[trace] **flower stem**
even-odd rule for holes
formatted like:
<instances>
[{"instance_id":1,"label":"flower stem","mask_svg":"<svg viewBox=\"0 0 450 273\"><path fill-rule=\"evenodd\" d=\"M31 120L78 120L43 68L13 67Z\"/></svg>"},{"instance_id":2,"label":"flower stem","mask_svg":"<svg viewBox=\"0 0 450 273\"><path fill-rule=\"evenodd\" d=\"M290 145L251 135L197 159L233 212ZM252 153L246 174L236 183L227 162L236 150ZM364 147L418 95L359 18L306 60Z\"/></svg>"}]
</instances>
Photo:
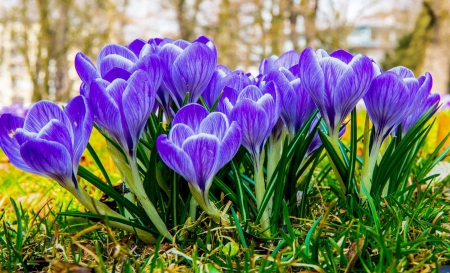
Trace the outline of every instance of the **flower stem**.
<instances>
[{"instance_id":1,"label":"flower stem","mask_svg":"<svg viewBox=\"0 0 450 273\"><path fill-rule=\"evenodd\" d=\"M269 138L268 145L268 151L267 174L267 186L271 181L272 177L279 162L281 158L283 145L284 135L285 135L284 130L280 133L280 136L274 136L271 134ZM267 208L270 215L272 213L273 201L273 197L272 195L268 203Z\"/></svg>"},{"instance_id":2,"label":"flower stem","mask_svg":"<svg viewBox=\"0 0 450 273\"><path fill-rule=\"evenodd\" d=\"M208 197L208 190L203 193L202 193L195 189L189 183L189 187L193 197L198 204L215 222L219 223L223 223L227 226L229 224L229 220L227 215L222 215L219 210L215 207L215 205L211 203Z\"/></svg>"},{"instance_id":3,"label":"flower stem","mask_svg":"<svg viewBox=\"0 0 450 273\"><path fill-rule=\"evenodd\" d=\"M126 156L121 152L111 143L107 140L107 146L108 150L114 161L117 167L125 179L126 184L130 189L136 196L138 200L157 229L160 233L170 240L172 240L171 236L164 222L158 213L156 209L148 197L143 186L139 173L137 162L135 157Z\"/></svg>"},{"instance_id":4,"label":"flower stem","mask_svg":"<svg viewBox=\"0 0 450 273\"><path fill-rule=\"evenodd\" d=\"M341 176L328 151L327 150L327 155L331 166L340 186L342 190L343 197L345 197L346 191L347 190L342 177ZM344 163L344 160L341 152L339 148L339 138L337 134L332 138L331 137L327 136L333 148L338 156L340 161Z\"/></svg>"},{"instance_id":5,"label":"flower stem","mask_svg":"<svg viewBox=\"0 0 450 273\"><path fill-rule=\"evenodd\" d=\"M143 186L139 173L137 164L136 159L128 158L130 170L132 172L126 172L125 175L127 179L128 184L127 185L136 196L138 200L159 232L167 238L171 240L171 236L164 222L158 213L156 209L148 197Z\"/></svg>"},{"instance_id":6,"label":"flower stem","mask_svg":"<svg viewBox=\"0 0 450 273\"><path fill-rule=\"evenodd\" d=\"M196 216L197 206L198 204L196 200L194 199L196 198L192 198L190 199L189 210L189 216L190 216L192 221L195 221L196 220Z\"/></svg>"},{"instance_id":7,"label":"flower stem","mask_svg":"<svg viewBox=\"0 0 450 273\"><path fill-rule=\"evenodd\" d=\"M372 149L369 154L369 145L370 141L369 130L370 123L368 114L366 114L365 128L364 135L364 152L363 156L364 162L361 175L361 180L360 193L361 203L364 203L367 199L367 197L362 189L363 184L369 194L371 190L372 185L371 181L379 152L380 151L381 143L380 138L375 136L373 139Z\"/></svg>"},{"instance_id":8,"label":"flower stem","mask_svg":"<svg viewBox=\"0 0 450 273\"><path fill-rule=\"evenodd\" d=\"M68 188L68 189L82 205L92 213L100 214L102 216L109 216L129 221L127 218L114 211L104 204L97 200L93 198L86 192L81 188L76 189L74 188ZM124 230L128 232L135 233L143 242L154 244L156 241L155 237L151 234L147 232L142 230L125 224L111 220L107 222L112 226Z\"/></svg>"},{"instance_id":9,"label":"flower stem","mask_svg":"<svg viewBox=\"0 0 450 273\"><path fill-rule=\"evenodd\" d=\"M254 156L254 172L255 192L257 204L258 209L261 209L262 202L265 194L265 185L263 168L264 156L264 152L260 155ZM265 233L270 233L269 229L270 225L270 216L267 205L263 213L261 220L262 228L267 232Z\"/></svg>"}]
</instances>

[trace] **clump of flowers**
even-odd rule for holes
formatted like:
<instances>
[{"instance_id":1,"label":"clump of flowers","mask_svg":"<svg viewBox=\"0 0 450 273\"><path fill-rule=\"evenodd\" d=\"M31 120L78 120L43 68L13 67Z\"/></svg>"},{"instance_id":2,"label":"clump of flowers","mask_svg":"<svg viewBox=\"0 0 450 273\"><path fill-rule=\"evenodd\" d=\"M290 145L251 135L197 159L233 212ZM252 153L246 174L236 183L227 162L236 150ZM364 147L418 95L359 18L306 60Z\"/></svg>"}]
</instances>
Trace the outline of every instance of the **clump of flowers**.
<instances>
[{"instance_id":1,"label":"clump of flowers","mask_svg":"<svg viewBox=\"0 0 450 273\"><path fill-rule=\"evenodd\" d=\"M0 116L0 145L12 164L23 170L53 179L72 194L91 212L114 217L112 225L137 234L147 242L153 242L157 233L172 241L177 226L196 219L197 205L219 224L230 225L230 218L221 199L229 199L239 212L234 219L255 222L267 237L283 220L279 217L283 204L305 204L314 169L324 157L319 156L324 148L335 177L328 182L344 200L353 193L365 207L367 198L381 191L371 188L374 182L387 189L400 189L401 184L394 181L391 170L383 172L398 147L412 147L421 140L407 135L415 133L425 137L427 122L438 107L439 95L431 94L432 78L428 72L418 78L407 68L399 67L384 72L369 57L338 50L329 54L323 50L305 49L301 52L291 51L261 61L258 76L217 64L218 53L214 44L209 38L202 36L192 42L157 38L146 41L138 39L126 46L111 44L101 49L95 64L81 52L76 55L75 67L81 80L80 95L71 100L64 109L49 101L38 102L22 117L7 113ZM116 193L114 200L127 208L120 213L91 198L78 184L79 161L87 145L94 125L105 137L110 154L132 194L125 199ZM365 144L360 177L355 176L356 147L357 143L356 124L351 130L353 140L350 149L339 139L346 129L349 116L362 99L368 113L364 137ZM111 191L112 187L101 184L91 175L82 172L84 178L93 180L102 190ZM414 162L399 154L394 162ZM311 174L306 182L304 175L309 167ZM383 143L390 145L388 149L381 148ZM350 123L356 122L353 113Z\"/></svg>"}]
</instances>

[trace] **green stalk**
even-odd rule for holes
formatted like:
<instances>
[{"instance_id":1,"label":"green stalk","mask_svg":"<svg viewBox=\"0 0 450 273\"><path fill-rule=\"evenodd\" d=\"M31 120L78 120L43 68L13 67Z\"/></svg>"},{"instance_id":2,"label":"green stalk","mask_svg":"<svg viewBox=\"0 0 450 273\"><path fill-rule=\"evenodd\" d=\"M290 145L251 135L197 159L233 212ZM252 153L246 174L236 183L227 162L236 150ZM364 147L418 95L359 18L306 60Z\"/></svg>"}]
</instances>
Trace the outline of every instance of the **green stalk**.
<instances>
[{"instance_id":1,"label":"green stalk","mask_svg":"<svg viewBox=\"0 0 450 273\"><path fill-rule=\"evenodd\" d=\"M136 196L138 200L159 232L167 238L171 240L171 236L164 222L158 213L156 209L150 200L145 192L142 181L140 177L137 164L136 159L128 158L129 164L129 171L124 173L128 183L127 185Z\"/></svg>"},{"instance_id":2,"label":"green stalk","mask_svg":"<svg viewBox=\"0 0 450 273\"><path fill-rule=\"evenodd\" d=\"M268 143L268 151L267 174L267 187L271 180L275 170L281 158L283 145L283 142L285 134L284 128L280 134L280 135L276 136L270 135ZM270 215L271 215L273 206L273 196L271 196L269 201L267 207L269 214Z\"/></svg>"},{"instance_id":3,"label":"green stalk","mask_svg":"<svg viewBox=\"0 0 450 273\"><path fill-rule=\"evenodd\" d=\"M345 197L346 191L346 187L344 183L344 181L339 172L336 166L333 161L331 156L327 150L327 156L334 173L343 192L343 193ZM332 136L327 136L333 148L341 161L344 162L344 161L343 157L339 148L339 138L338 133L340 132L336 131Z\"/></svg>"},{"instance_id":4,"label":"green stalk","mask_svg":"<svg viewBox=\"0 0 450 273\"><path fill-rule=\"evenodd\" d=\"M368 193L370 194L372 184L371 181L375 167L377 162L377 158L380 151L381 145L381 141L380 137L374 136L372 148L369 156L369 144L370 140L369 133L369 119L367 114L366 116L365 128L364 137L364 162L361 177L360 197L363 204L366 201L368 196L366 196L362 188L362 184L366 188Z\"/></svg>"},{"instance_id":5,"label":"green stalk","mask_svg":"<svg viewBox=\"0 0 450 273\"><path fill-rule=\"evenodd\" d=\"M115 211L114 211L104 204L97 200L93 198L85 191L81 188L76 189L74 188L67 188L83 206L91 212L96 214L98 213L103 216L110 216L123 219L128 221L128 219ZM155 237L151 234L147 232L133 227L128 225L110 220L108 222L111 226L133 233L137 234L140 239L144 242L154 244L156 241ZM73 183L71 181L67 183Z\"/></svg>"},{"instance_id":6,"label":"green stalk","mask_svg":"<svg viewBox=\"0 0 450 273\"><path fill-rule=\"evenodd\" d=\"M195 197L190 200L194 199L198 204L215 222L219 223L223 223L228 226L229 222L228 215L222 215L220 211L217 209L213 203L211 203L208 197L208 191L210 190L207 190L203 193L202 193L195 189L189 183L189 187L193 197Z\"/></svg>"},{"instance_id":7,"label":"green stalk","mask_svg":"<svg viewBox=\"0 0 450 273\"><path fill-rule=\"evenodd\" d=\"M131 156L126 156L121 152L111 143L107 141L107 148L115 163L122 175L125 179L126 184L135 195L140 203L155 226L160 233L170 240L172 240L169 232L164 222L158 213L156 209L146 194L142 181L139 174L137 162L135 158L131 158Z\"/></svg>"},{"instance_id":8,"label":"green stalk","mask_svg":"<svg viewBox=\"0 0 450 273\"><path fill-rule=\"evenodd\" d=\"M254 156L254 173L255 191L255 195L258 209L261 209L261 205L266 191L265 185L263 168L264 158L264 149L262 153L263 154ZM270 223L270 216L267 205L262 215L261 220L262 228L267 231L265 232L269 232Z\"/></svg>"},{"instance_id":9,"label":"green stalk","mask_svg":"<svg viewBox=\"0 0 450 273\"><path fill-rule=\"evenodd\" d=\"M197 206L198 204L196 200L194 199L196 198L191 198L189 206L190 206L189 209L189 215L192 221L195 221L196 220L196 216Z\"/></svg>"}]
</instances>

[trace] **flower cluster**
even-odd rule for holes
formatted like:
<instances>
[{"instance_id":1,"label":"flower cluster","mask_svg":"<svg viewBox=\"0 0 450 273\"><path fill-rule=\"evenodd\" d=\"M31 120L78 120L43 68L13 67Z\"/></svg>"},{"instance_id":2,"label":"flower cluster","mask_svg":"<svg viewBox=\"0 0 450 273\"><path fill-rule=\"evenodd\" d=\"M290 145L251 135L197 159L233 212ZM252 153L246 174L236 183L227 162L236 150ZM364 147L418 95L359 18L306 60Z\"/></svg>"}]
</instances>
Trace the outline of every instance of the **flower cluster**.
<instances>
[{"instance_id":1,"label":"flower cluster","mask_svg":"<svg viewBox=\"0 0 450 273\"><path fill-rule=\"evenodd\" d=\"M323 50L305 49L301 52L291 51L261 61L258 75L254 76L241 70L232 71L223 65L218 65L216 47L209 38L202 36L192 42L157 38L146 41L138 39L126 46L111 44L101 49L95 64L81 52L75 56L75 67L82 82L79 94L63 109L48 101L39 102L30 109L25 119L9 114L0 117L0 145L15 166L26 171L52 178L76 195L78 187L76 176L80 158L86 146L94 123L109 138L111 154L125 181L161 234L169 235L168 229L146 194L142 183L137 152L141 136L152 113L163 114L168 132L152 139L161 160L186 180L195 200L216 222L226 220L209 200L208 193L216 175L235 155L240 147L244 147L253 161L256 198L258 209L262 202L267 182L270 178L281 154L283 134L289 134L289 142L316 112L311 128L319 126L334 144L338 144L347 117L359 101L363 100L373 126L373 143L370 158L377 158L382 141L401 126L402 133L406 134L422 116L438 106L439 96L431 93L432 78L429 72L418 78L407 68L400 66L384 72L371 58L360 54L355 56L345 50L338 50L329 54ZM312 142L307 156L321 145L317 135ZM267 179L264 178L265 143L268 147ZM270 216L270 210L261 218L264 223ZM162 185L166 181L157 181Z\"/></svg>"}]
</instances>

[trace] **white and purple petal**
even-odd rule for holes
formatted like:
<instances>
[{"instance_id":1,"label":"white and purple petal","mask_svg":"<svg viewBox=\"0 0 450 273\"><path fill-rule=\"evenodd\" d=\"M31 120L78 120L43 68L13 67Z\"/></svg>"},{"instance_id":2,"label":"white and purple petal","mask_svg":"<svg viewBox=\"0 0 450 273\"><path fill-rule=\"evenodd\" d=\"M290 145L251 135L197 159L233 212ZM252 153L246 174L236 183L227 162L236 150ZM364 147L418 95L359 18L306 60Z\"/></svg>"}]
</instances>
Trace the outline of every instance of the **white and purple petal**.
<instances>
[{"instance_id":1,"label":"white and purple petal","mask_svg":"<svg viewBox=\"0 0 450 273\"><path fill-rule=\"evenodd\" d=\"M180 98L184 98L187 92L189 92L189 97L188 102L196 102L207 86L210 80L215 68L217 57L214 52L206 45L202 43L193 43L184 50L176 59L171 70L171 74L172 80Z\"/></svg>"},{"instance_id":2,"label":"white and purple petal","mask_svg":"<svg viewBox=\"0 0 450 273\"><path fill-rule=\"evenodd\" d=\"M71 123L74 135L73 142L73 161L77 166L81 158L83 152L89 140L90 135L92 131L93 125L93 114L90 108L87 100L82 96L78 96L73 98L64 109L64 111L68 117Z\"/></svg>"},{"instance_id":3,"label":"white and purple petal","mask_svg":"<svg viewBox=\"0 0 450 273\"><path fill-rule=\"evenodd\" d=\"M173 125L180 123L185 124L191 128L195 132L193 133L198 133L199 128L202 120L208 116L209 112L202 106L198 104L191 103L186 105L179 110L175 116L173 121L172 124Z\"/></svg>"},{"instance_id":4,"label":"white and purple petal","mask_svg":"<svg viewBox=\"0 0 450 273\"><path fill-rule=\"evenodd\" d=\"M158 153L165 164L186 179L190 184L195 183L196 179L196 171L190 158L187 153L168 139L166 135L160 135L156 141L156 145ZM196 184L193 185L196 186Z\"/></svg>"},{"instance_id":5,"label":"white and purple petal","mask_svg":"<svg viewBox=\"0 0 450 273\"><path fill-rule=\"evenodd\" d=\"M73 181L72 159L69 152L66 147L59 143L41 139L31 139L24 143L20 148L20 153L25 163L36 172L55 180L65 187L73 187L77 188L78 186L75 181ZM69 183L75 183L74 185L68 184Z\"/></svg>"},{"instance_id":6,"label":"white and purple petal","mask_svg":"<svg viewBox=\"0 0 450 273\"><path fill-rule=\"evenodd\" d=\"M195 171L196 177L196 181L190 181L191 183L195 183L202 192L204 192L208 190L217 171L216 165L220 156L219 154L220 143L217 137L212 135L200 133L200 134L192 136L185 140L182 147L183 151L188 155L192 162Z\"/></svg>"},{"instance_id":7,"label":"white and purple petal","mask_svg":"<svg viewBox=\"0 0 450 273\"><path fill-rule=\"evenodd\" d=\"M40 173L32 169L24 162L20 153L20 146L15 135L16 135L16 131L22 128L24 123L24 119L20 117L7 113L0 116L0 146L13 165L22 170L33 173L37 174Z\"/></svg>"}]
</instances>

